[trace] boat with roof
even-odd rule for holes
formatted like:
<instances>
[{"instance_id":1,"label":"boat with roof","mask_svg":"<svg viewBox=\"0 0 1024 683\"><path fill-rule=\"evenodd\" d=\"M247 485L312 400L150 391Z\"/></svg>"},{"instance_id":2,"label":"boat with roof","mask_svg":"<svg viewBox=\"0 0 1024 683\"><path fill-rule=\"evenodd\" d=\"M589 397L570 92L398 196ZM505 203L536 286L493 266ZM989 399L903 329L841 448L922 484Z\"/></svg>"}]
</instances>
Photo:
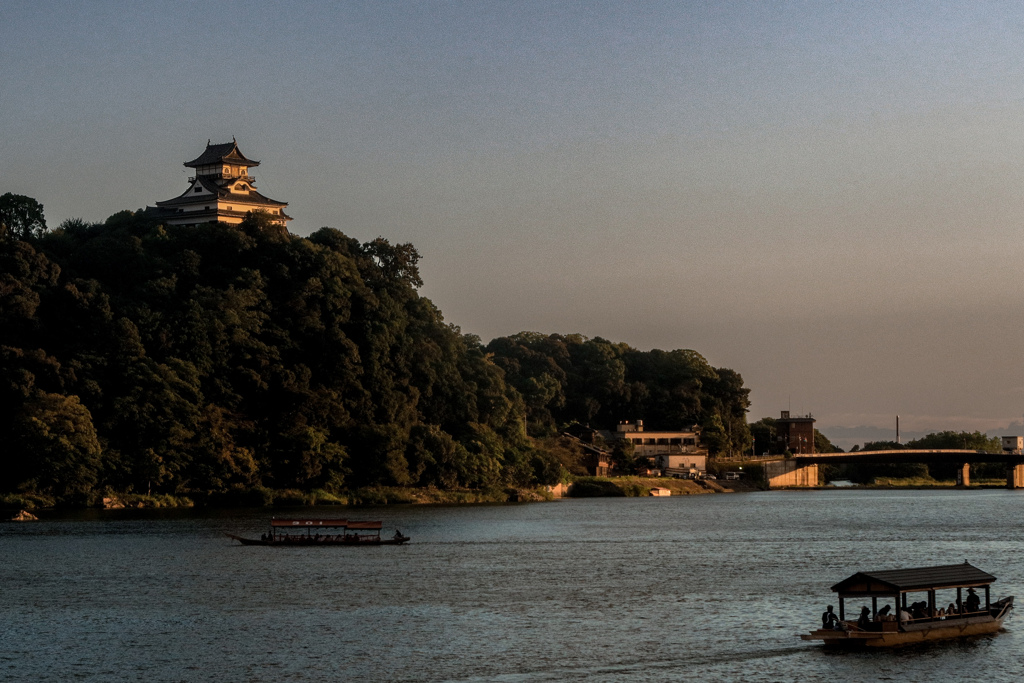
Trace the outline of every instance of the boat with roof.
<instances>
[{"instance_id":1,"label":"boat with roof","mask_svg":"<svg viewBox=\"0 0 1024 683\"><path fill-rule=\"evenodd\" d=\"M999 631L1013 607L1013 595L991 601L991 585L998 579L966 562L960 564L864 572L859 572L831 587L838 594L839 614L835 614L830 604L822 617L822 628L800 636L804 641L822 640L826 646L867 647L890 647L995 633ZM861 603L858 618L847 620L847 602L851 600Z\"/></svg>"},{"instance_id":2,"label":"boat with roof","mask_svg":"<svg viewBox=\"0 0 1024 683\"><path fill-rule=\"evenodd\" d=\"M269 532L256 539L245 538L232 534L225 534L245 545L286 547L309 546L329 546L333 547L356 546L399 545L409 542L410 538L396 529L394 536L386 538L381 537L382 521L363 521L343 519L283 519L271 518Z\"/></svg>"}]
</instances>

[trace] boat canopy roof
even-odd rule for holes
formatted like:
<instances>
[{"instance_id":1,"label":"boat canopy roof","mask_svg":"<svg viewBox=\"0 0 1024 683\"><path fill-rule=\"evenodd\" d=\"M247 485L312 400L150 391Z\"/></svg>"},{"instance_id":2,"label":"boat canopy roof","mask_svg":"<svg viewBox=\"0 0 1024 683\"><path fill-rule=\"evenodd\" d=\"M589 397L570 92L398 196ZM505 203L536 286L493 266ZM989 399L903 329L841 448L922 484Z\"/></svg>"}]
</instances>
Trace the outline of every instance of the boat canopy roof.
<instances>
[{"instance_id":1,"label":"boat canopy roof","mask_svg":"<svg viewBox=\"0 0 1024 683\"><path fill-rule=\"evenodd\" d=\"M333 527L335 528L348 526L348 519L279 519L273 518L271 521L271 527Z\"/></svg>"},{"instance_id":2,"label":"boat canopy roof","mask_svg":"<svg viewBox=\"0 0 1024 683\"><path fill-rule=\"evenodd\" d=\"M832 590L844 596L857 596L890 595L901 592L960 587L983 586L996 582L997 578L965 562L961 564L916 568L860 572L832 586Z\"/></svg>"},{"instance_id":3,"label":"boat canopy roof","mask_svg":"<svg viewBox=\"0 0 1024 683\"><path fill-rule=\"evenodd\" d=\"M359 521L343 519L279 519L273 518L271 521L271 527L308 528L312 527L323 528L345 528L355 530L377 530L381 529L383 525L382 521Z\"/></svg>"}]
</instances>

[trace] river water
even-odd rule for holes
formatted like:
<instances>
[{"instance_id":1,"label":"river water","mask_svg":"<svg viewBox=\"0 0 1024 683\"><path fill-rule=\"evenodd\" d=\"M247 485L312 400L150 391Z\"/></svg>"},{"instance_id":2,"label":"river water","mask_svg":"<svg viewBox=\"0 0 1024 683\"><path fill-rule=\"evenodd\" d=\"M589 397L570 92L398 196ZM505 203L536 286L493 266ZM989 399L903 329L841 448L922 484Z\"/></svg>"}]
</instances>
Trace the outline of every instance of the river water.
<instances>
[{"instance_id":1,"label":"river water","mask_svg":"<svg viewBox=\"0 0 1024 683\"><path fill-rule=\"evenodd\" d=\"M833 601L828 587L856 571L957 563L967 560L998 577L992 598L1014 593L1024 599L1024 493L1007 491L852 491L834 490L630 499L586 499L537 504L469 506L406 506L338 511L339 516L385 520L385 535L398 527L413 539L407 546L366 548L244 548L222 535L226 532L258 536L265 530L270 511L99 511L47 514L39 523L0 523L0 680L23 681L856 681L1017 680L1024 671L1024 621L1012 616L999 636L871 653L829 652L796 636L817 626L825 604ZM278 516L331 516L331 508L276 510Z\"/></svg>"}]
</instances>

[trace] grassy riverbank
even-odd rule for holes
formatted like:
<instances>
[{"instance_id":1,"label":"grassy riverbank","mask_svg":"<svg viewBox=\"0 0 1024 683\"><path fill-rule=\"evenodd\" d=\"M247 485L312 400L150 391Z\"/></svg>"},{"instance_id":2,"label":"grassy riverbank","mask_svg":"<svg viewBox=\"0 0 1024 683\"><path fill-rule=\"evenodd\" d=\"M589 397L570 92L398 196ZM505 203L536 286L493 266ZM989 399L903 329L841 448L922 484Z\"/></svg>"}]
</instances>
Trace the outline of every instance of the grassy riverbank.
<instances>
[{"instance_id":1,"label":"grassy riverbank","mask_svg":"<svg viewBox=\"0 0 1024 683\"><path fill-rule=\"evenodd\" d=\"M641 497L650 496L650 490L655 487L670 489L672 495L696 495L714 493L726 493L741 489L750 490L747 486L733 482L718 482L713 480L697 481L684 479L626 476L622 477L580 477L575 480L569 492L569 497Z\"/></svg>"},{"instance_id":2,"label":"grassy riverbank","mask_svg":"<svg viewBox=\"0 0 1024 683\"><path fill-rule=\"evenodd\" d=\"M207 508L315 506L350 506L404 504L444 504L525 502L553 500L552 494L543 488L506 488L483 490L442 490L431 488L368 487L339 493L328 492L323 490L303 491L292 489L277 490L264 488L236 489L219 493L195 493L184 495L159 494L155 495L109 492L102 496L63 506L80 508L93 507L110 509L137 508L141 509L202 507ZM34 494L2 494L0 498L0 510L36 510L56 507L57 503L52 497Z\"/></svg>"},{"instance_id":3,"label":"grassy riverbank","mask_svg":"<svg viewBox=\"0 0 1024 683\"><path fill-rule=\"evenodd\" d=\"M399 504L454 504L536 502L554 500L554 495L544 487L530 488L503 488L476 490L442 490L434 488L369 487L336 493L322 490L304 491L289 489L276 490L264 488L238 489L217 493L194 493L176 496L165 494L152 495L129 493L108 492L102 496L63 507L121 509L186 508L191 507L214 508L259 507L390 505ZM670 489L672 496L732 492L736 490L749 490L748 486L735 482L698 481L678 479L627 476L623 477L578 477L569 489L568 497L646 497L654 487ZM51 497L33 494L0 494L0 510L36 510L56 507L56 501Z\"/></svg>"},{"instance_id":4,"label":"grassy riverbank","mask_svg":"<svg viewBox=\"0 0 1024 683\"><path fill-rule=\"evenodd\" d=\"M872 484L855 485L859 488L870 488L874 489L901 488L923 489L936 488L956 488L956 480L937 480L930 477L915 477L905 478L877 477ZM985 479L972 479L969 488L1006 488L1006 479L997 479L987 478Z\"/></svg>"}]
</instances>

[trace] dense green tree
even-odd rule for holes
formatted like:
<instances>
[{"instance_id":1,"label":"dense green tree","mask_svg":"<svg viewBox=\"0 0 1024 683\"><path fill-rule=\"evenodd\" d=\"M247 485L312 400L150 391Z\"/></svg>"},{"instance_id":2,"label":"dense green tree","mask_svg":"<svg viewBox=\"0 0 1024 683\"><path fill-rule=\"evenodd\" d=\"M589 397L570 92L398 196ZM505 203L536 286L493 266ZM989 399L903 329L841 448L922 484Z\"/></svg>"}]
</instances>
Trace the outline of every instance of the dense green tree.
<instances>
[{"instance_id":1,"label":"dense green tree","mask_svg":"<svg viewBox=\"0 0 1024 683\"><path fill-rule=\"evenodd\" d=\"M0 491L37 490L75 501L106 488L167 493L214 492L253 487L342 489L363 486L507 487L557 482L564 474L563 462L534 442L573 420L611 425L620 419L646 419L653 428L675 429L719 419L729 448L745 443L747 392L736 372L711 366L696 351L642 352L599 338L523 333L484 344L445 321L440 311L417 291L422 284L415 247L378 238L365 244L328 227L306 238L294 237L264 214L250 214L240 225L164 226L148 213L123 211L96 225L75 218L46 231L41 206L28 198L4 195L0 244L0 398L9 409L0 414L0 431L13 436L0 451Z\"/></svg>"},{"instance_id":2,"label":"dense green tree","mask_svg":"<svg viewBox=\"0 0 1024 683\"><path fill-rule=\"evenodd\" d=\"M915 449L962 449L1001 453L1001 443L999 437L990 437L978 431L968 432L942 431L943 432L931 433L918 439L908 441L905 447Z\"/></svg>"},{"instance_id":3,"label":"dense green tree","mask_svg":"<svg viewBox=\"0 0 1024 683\"><path fill-rule=\"evenodd\" d=\"M906 447L917 449L960 449L999 453L1001 449L1001 443L999 437L990 437L978 431L968 432L943 431L935 433L931 433L923 437L907 442ZM928 465L929 475L938 480L955 480L957 465L953 463L945 464L933 463ZM1004 474L1005 465L998 462L990 464L976 464L971 467L977 475L991 477L998 477Z\"/></svg>"},{"instance_id":4,"label":"dense green tree","mask_svg":"<svg viewBox=\"0 0 1024 683\"><path fill-rule=\"evenodd\" d=\"M100 466L101 447L88 410L73 396L33 391L16 412L6 448L22 457L7 458L8 473L19 489L52 495L64 500L81 498L87 495L97 483Z\"/></svg>"},{"instance_id":5,"label":"dense green tree","mask_svg":"<svg viewBox=\"0 0 1024 683\"><path fill-rule=\"evenodd\" d=\"M609 428L622 419L643 419L647 429L678 430L703 425L715 417L724 435L715 447L721 452L750 450L751 438L745 415L749 406L749 389L745 388L739 374L726 368L714 368L697 352L690 350L661 351L656 349L646 352L599 338L589 339L580 335L546 335L525 332L493 340L485 349L504 372L506 379L523 396L531 435L546 435L571 422Z\"/></svg>"},{"instance_id":6,"label":"dense green tree","mask_svg":"<svg viewBox=\"0 0 1024 683\"><path fill-rule=\"evenodd\" d=\"M895 441L870 441L864 443L860 450L866 451L889 450L897 450L906 448L906 445Z\"/></svg>"},{"instance_id":7,"label":"dense green tree","mask_svg":"<svg viewBox=\"0 0 1024 683\"><path fill-rule=\"evenodd\" d=\"M776 419L769 417L765 417L749 425L749 429L751 433L754 449L757 455L766 454L779 454L779 444L777 438L777 430Z\"/></svg>"},{"instance_id":8,"label":"dense green tree","mask_svg":"<svg viewBox=\"0 0 1024 683\"><path fill-rule=\"evenodd\" d=\"M903 443L888 441L867 442L861 447L855 446L850 452L864 451L914 449L939 450L944 449L1001 452L1001 445L999 439L990 437L980 432L966 432L942 431ZM867 483L877 477L892 477L901 478L918 477L949 481L955 479L958 465L954 463L905 463L887 464L866 463L844 466L843 474L855 481ZM977 476L999 478L1003 476L1005 466L1002 462L972 464L972 469Z\"/></svg>"},{"instance_id":9,"label":"dense green tree","mask_svg":"<svg viewBox=\"0 0 1024 683\"><path fill-rule=\"evenodd\" d=\"M635 454L635 448L633 442L629 440L623 439L614 441L611 454L611 461L616 472L626 474L636 474L641 464ZM647 465L646 461L642 464Z\"/></svg>"},{"instance_id":10,"label":"dense green tree","mask_svg":"<svg viewBox=\"0 0 1024 683\"><path fill-rule=\"evenodd\" d=\"M844 451L842 449L832 444L830 440L818 430L814 429L814 448L816 453L840 453Z\"/></svg>"},{"instance_id":11,"label":"dense green tree","mask_svg":"<svg viewBox=\"0 0 1024 683\"><path fill-rule=\"evenodd\" d=\"M704 424L702 429L701 440L703 444L707 447L711 455L716 455L728 453L731 442L722 421L721 416L715 414L710 416Z\"/></svg>"},{"instance_id":12,"label":"dense green tree","mask_svg":"<svg viewBox=\"0 0 1024 683\"><path fill-rule=\"evenodd\" d=\"M6 239L20 239L25 240L38 237L44 233L47 228L44 216L43 207L39 202L32 198L7 192L0 196L0 240Z\"/></svg>"}]
</instances>

